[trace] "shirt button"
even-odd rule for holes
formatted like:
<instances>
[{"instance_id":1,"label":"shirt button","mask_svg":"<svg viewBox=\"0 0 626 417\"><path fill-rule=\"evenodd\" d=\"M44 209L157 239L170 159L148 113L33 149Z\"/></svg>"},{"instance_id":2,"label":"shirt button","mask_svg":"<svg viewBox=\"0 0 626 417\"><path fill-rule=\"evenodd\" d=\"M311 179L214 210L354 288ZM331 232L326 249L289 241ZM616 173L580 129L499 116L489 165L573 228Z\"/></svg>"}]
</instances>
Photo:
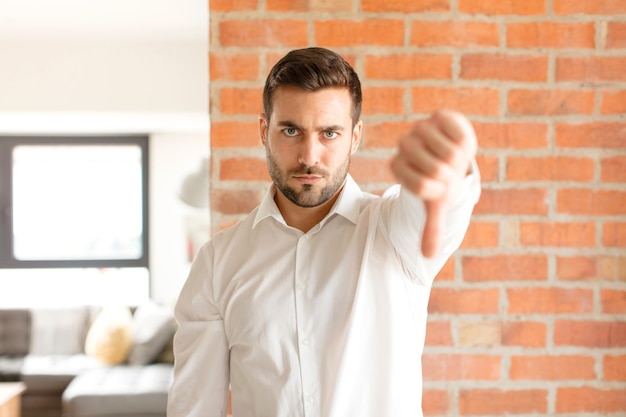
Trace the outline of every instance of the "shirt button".
<instances>
[{"instance_id":1,"label":"shirt button","mask_svg":"<svg viewBox=\"0 0 626 417\"><path fill-rule=\"evenodd\" d=\"M304 339L303 338L302 343L304 346L308 346L310 342L309 343L309 339Z\"/></svg>"},{"instance_id":2,"label":"shirt button","mask_svg":"<svg viewBox=\"0 0 626 417\"><path fill-rule=\"evenodd\" d=\"M302 282L298 284L297 288L302 291L306 290L307 286L307 284L303 282Z\"/></svg>"},{"instance_id":3,"label":"shirt button","mask_svg":"<svg viewBox=\"0 0 626 417\"><path fill-rule=\"evenodd\" d=\"M313 395L312 397L311 395L307 397L307 401L308 403L312 403L314 400Z\"/></svg>"}]
</instances>

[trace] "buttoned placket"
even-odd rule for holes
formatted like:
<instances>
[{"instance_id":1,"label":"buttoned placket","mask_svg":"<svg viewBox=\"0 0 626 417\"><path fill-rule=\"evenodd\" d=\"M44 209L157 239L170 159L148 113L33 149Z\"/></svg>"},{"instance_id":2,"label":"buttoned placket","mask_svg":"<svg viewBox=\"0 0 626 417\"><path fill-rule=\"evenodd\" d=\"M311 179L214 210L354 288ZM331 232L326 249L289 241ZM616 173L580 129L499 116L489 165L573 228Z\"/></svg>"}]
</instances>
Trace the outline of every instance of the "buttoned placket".
<instances>
[{"instance_id":1,"label":"buttoned placket","mask_svg":"<svg viewBox=\"0 0 626 417\"><path fill-rule=\"evenodd\" d=\"M300 362L300 371L302 390L303 409L305 417L316 417L319 413L319 396L320 391L318 370L316 364L317 359L313 347L314 343L312 331L314 330L314 316L311 286L311 272L314 267L311 263L312 255L312 240L319 229L319 225L307 233L301 236L298 241L296 251L295 286L296 321L298 346Z\"/></svg>"}]
</instances>

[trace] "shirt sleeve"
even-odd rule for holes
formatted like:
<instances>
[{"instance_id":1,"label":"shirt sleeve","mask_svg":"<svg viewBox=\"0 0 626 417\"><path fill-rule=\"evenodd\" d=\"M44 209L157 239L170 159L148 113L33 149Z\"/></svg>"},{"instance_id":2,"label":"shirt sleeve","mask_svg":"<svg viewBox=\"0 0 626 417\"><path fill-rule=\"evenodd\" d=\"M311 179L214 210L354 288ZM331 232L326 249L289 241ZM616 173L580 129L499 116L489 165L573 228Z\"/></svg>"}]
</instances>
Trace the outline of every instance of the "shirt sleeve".
<instances>
[{"instance_id":1,"label":"shirt sleeve","mask_svg":"<svg viewBox=\"0 0 626 417\"><path fill-rule=\"evenodd\" d=\"M480 173L474 160L471 173L465 177L448 209L446 216L445 227L438 255L431 258L425 258L421 252L421 244L426 215L424 204L420 198L398 186L385 192L385 196L396 194L397 198L390 214L389 233L392 244L408 273L422 284L430 287L435 277L447 260L462 242L468 227L473 209L480 196Z\"/></svg>"},{"instance_id":2,"label":"shirt sleeve","mask_svg":"<svg viewBox=\"0 0 626 417\"><path fill-rule=\"evenodd\" d=\"M201 250L192 264L189 276L179 296L175 309L175 315L178 325L178 329L174 338L174 354L175 358L173 383L169 391L167 417L225 417L227 412L229 383L229 349L223 320L213 300L212 281L212 261L211 244L207 243Z\"/></svg>"}]
</instances>

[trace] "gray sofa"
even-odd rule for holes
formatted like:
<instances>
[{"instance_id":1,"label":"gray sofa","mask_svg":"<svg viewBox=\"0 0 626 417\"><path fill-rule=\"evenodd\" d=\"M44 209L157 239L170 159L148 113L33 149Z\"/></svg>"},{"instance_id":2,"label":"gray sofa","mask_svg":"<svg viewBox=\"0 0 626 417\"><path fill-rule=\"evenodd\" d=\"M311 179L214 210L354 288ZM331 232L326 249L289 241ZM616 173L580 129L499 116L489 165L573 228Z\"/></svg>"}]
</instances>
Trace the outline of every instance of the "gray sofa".
<instances>
[{"instance_id":1,"label":"gray sofa","mask_svg":"<svg viewBox=\"0 0 626 417\"><path fill-rule=\"evenodd\" d=\"M22 417L165 417L167 396L172 377L173 357L171 346L175 323L171 309L151 304L130 309L125 307L129 317L123 323L103 324L105 308L90 306L38 309L0 309L0 381L22 381L28 386L22 397ZM113 362L112 352L117 356Z\"/></svg>"}]
</instances>

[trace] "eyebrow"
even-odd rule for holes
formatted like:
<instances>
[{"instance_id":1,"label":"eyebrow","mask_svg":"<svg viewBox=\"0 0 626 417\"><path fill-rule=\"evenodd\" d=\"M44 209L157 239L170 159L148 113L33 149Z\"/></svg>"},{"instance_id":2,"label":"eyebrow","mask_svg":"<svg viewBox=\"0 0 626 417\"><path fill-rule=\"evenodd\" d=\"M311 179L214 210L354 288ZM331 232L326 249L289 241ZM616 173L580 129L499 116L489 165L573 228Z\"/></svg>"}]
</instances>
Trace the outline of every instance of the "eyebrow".
<instances>
[{"instance_id":1,"label":"eyebrow","mask_svg":"<svg viewBox=\"0 0 626 417\"><path fill-rule=\"evenodd\" d=\"M342 131L346 129L341 125L330 125L328 126L320 126L315 129L318 131ZM288 120L284 120L286 121L278 121L277 124L280 127L284 127L295 128L300 130L304 130L304 128L296 123Z\"/></svg>"}]
</instances>

